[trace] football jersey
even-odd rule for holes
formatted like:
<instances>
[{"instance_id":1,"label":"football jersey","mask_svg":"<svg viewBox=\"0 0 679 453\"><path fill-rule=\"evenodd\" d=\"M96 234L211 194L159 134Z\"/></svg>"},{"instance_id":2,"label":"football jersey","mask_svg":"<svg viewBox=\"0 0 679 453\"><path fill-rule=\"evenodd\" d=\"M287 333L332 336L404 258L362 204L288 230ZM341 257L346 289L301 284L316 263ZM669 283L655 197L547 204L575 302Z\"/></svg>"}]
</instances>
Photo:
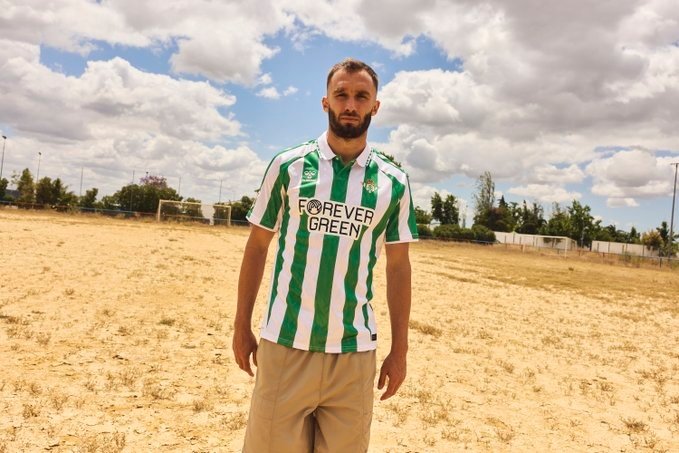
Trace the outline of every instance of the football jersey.
<instances>
[{"instance_id":1,"label":"football jersey","mask_svg":"<svg viewBox=\"0 0 679 453\"><path fill-rule=\"evenodd\" d=\"M285 346L312 351L335 353L372 350L376 348L377 336L375 318L370 302L373 297L373 270L383 243L412 242L418 238L414 211L407 174L386 156L367 146L356 159L346 164L330 149L325 133L317 139L283 151L274 157L268 166L255 202L247 217L252 224L278 233L268 306L262 322L261 337Z\"/></svg>"}]
</instances>

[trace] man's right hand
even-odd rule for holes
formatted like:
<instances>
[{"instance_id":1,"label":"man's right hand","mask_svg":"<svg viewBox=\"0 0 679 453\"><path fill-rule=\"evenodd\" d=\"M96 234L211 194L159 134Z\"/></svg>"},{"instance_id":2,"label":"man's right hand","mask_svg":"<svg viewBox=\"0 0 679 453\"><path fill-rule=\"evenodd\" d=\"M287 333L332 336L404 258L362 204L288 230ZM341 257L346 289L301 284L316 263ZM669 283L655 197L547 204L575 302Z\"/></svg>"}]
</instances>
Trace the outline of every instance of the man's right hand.
<instances>
[{"instance_id":1,"label":"man's right hand","mask_svg":"<svg viewBox=\"0 0 679 453\"><path fill-rule=\"evenodd\" d=\"M252 328L241 328L235 327L233 336L232 347L236 362L241 369L250 375L254 377L250 362L250 355L252 355L252 359L255 366L257 366L256 352L257 350L257 343L256 338L251 329Z\"/></svg>"}]
</instances>

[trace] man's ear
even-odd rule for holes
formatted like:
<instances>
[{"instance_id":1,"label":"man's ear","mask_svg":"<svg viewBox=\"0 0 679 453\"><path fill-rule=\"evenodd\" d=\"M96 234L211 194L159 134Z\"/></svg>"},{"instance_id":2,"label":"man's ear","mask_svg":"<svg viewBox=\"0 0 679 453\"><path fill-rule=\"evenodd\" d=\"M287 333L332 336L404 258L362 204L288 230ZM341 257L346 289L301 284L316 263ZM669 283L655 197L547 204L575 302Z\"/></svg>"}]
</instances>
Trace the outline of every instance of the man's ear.
<instances>
[{"instance_id":1,"label":"man's ear","mask_svg":"<svg viewBox=\"0 0 679 453\"><path fill-rule=\"evenodd\" d=\"M379 109L380 105L380 101L378 100L376 100L374 105L371 111L371 116L375 116L377 113Z\"/></svg>"},{"instance_id":2,"label":"man's ear","mask_svg":"<svg viewBox=\"0 0 679 453\"><path fill-rule=\"evenodd\" d=\"M322 99L322 107L325 112L327 112L329 107L327 97L324 96Z\"/></svg>"}]
</instances>

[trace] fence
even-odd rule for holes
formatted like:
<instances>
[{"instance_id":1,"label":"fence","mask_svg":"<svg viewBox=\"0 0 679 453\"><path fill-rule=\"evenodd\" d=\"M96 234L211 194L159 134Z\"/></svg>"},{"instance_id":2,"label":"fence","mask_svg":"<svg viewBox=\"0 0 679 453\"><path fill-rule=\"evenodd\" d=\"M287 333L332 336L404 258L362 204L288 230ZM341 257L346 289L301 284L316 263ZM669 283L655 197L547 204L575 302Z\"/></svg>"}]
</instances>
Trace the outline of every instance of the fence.
<instances>
[{"instance_id":1,"label":"fence","mask_svg":"<svg viewBox=\"0 0 679 453\"><path fill-rule=\"evenodd\" d=\"M623 255L627 254L644 257L659 257L659 250L654 250L641 244L633 244L602 241L592 241L591 251L596 252L609 253Z\"/></svg>"},{"instance_id":2,"label":"fence","mask_svg":"<svg viewBox=\"0 0 679 453\"><path fill-rule=\"evenodd\" d=\"M74 213L93 214L116 218L135 219L141 219L156 220L156 212L151 213L145 212L106 209L96 208L89 208L77 206L54 206L32 203L0 201L0 208L17 209L44 211L53 211L67 213ZM237 220L231 219L231 226L249 226L248 220ZM205 223L206 219L202 218L193 220L187 217L186 219L179 219L178 221Z\"/></svg>"},{"instance_id":3,"label":"fence","mask_svg":"<svg viewBox=\"0 0 679 453\"><path fill-rule=\"evenodd\" d=\"M496 241L502 244L508 244L526 246L538 248L545 248L554 249L566 252L577 248L576 242L570 238L559 236L535 235L524 234L512 232L494 232L496 239Z\"/></svg>"},{"instance_id":4,"label":"fence","mask_svg":"<svg viewBox=\"0 0 679 453\"><path fill-rule=\"evenodd\" d=\"M593 241L591 249L578 247L575 241L567 237L530 235L515 233L495 232L497 242L507 247L520 248L523 252L527 246L538 250L548 249L558 254L582 257L588 260L594 260L606 262L611 262L615 261L637 267L648 265L661 268L666 267L673 269L679 268L679 258L673 257L660 256L659 252L648 248L640 244L630 244L600 241Z\"/></svg>"}]
</instances>

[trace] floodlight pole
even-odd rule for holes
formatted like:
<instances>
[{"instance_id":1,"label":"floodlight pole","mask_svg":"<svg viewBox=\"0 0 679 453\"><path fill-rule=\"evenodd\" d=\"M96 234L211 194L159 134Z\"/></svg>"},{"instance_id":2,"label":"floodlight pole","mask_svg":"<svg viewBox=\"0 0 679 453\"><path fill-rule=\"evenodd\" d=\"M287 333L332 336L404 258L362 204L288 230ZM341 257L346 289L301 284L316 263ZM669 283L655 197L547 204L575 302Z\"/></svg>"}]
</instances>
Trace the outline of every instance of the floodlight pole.
<instances>
[{"instance_id":1,"label":"floodlight pole","mask_svg":"<svg viewBox=\"0 0 679 453\"><path fill-rule=\"evenodd\" d=\"M38 156L39 156L37 169L36 178L36 182L40 181L39 180L40 165L41 161L41 157L42 153L40 152L38 152Z\"/></svg>"},{"instance_id":2,"label":"floodlight pole","mask_svg":"<svg viewBox=\"0 0 679 453\"><path fill-rule=\"evenodd\" d=\"M218 203L222 203L221 202L222 186L223 180L220 180L220 185L219 192Z\"/></svg>"},{"instance_id":3,"label":"floodlight pole","mask_svg":"<svg viewBox=\"0 0 679 453\"><path fill-rule=\"evenodd\" d=\"M672 253L673 235L674 235L673 230L674 214L676 194L677 178L677 170L679 167L679 162L669 164L674 166L675 168L674 186L673 193L673 197L671 215L670 224L669 247L669 252L671 257Z\"/></svg>"},{"instance_id":4,"label":"floodlight pole","mask_svg":"<svg viewBox=\"0 0 679 453\"><path fill-rule=\"evenodd\" d=\"M0 161L0 180L2 179L2 175L4 166L4 161L5 149L6 141L7 137L4 135L2 135L3 142L2 157Z\"/></svg>"}]
</instances>

